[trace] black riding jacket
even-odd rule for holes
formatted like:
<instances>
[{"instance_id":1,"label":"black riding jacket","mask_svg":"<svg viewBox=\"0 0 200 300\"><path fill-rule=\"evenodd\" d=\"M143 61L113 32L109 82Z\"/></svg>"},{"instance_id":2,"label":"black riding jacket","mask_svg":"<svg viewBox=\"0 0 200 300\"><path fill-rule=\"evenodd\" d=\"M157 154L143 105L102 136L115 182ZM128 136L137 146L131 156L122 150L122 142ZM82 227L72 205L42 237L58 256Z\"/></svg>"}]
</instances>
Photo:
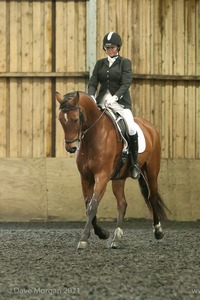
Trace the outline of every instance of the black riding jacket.
<instances>
[{"instance_id":1,"label":"black riding jacket","mask_svg":"<svg viewBox=\"0 0 200 300\"><path fill-rule=\"evenodd\" d=\"M119 56L112 65L113 66L109 67L109 63L107 58L100 59L96 63L91 77L89 81L88 88L88 94L95 95L95 94L100 83L100 87L99 92L96 98L97 104L98 104L105 94L108 89L111 95L117 95L119 100L117 102L125 107L123 108L127 108L131 109L131 100L130 95L129 88L132 82L132 69L131 62L129 59Z\"/></svg>"}]
</instances>

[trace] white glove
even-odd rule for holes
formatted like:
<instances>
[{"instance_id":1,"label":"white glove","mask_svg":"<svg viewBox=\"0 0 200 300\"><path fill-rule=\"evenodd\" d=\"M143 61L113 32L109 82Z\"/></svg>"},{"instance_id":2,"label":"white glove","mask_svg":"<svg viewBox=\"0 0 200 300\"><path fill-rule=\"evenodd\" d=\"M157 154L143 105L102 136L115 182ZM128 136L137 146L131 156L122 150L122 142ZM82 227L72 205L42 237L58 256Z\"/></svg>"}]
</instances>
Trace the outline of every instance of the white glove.
<instances>
[{"instance_id":1,"label":"white glove","mask_svg":"<svg viewBox=\"0 0 200 300\"><path fill-rule=\"evenodd\" d=\"M95 96L91 95L90 96L93 100L95 103L96 105L96 101Z\"/></svg>"},{"instance_id":2,"label":"white glove","mask_svg":"<svg viewBox=\"0 0 200 300\"><path fill-rule=\"evenodd\" d=\"M118 96L114 95L112 96L107 96L109 97L105 99L105 102L106 106L109 106L113 104L117 101L118 101Z\"/></svg>"}]
</instances>

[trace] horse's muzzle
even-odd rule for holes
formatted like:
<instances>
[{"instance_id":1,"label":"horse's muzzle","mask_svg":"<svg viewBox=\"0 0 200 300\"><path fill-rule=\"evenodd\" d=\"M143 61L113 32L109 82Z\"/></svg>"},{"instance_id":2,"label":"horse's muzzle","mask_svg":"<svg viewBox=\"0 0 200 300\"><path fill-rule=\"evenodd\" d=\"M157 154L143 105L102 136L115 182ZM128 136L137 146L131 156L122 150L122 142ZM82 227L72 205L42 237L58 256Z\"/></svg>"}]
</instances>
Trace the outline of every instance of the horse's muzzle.
<instances>
[{"instance_id":1,"label":"horse's muzzle","mask_svg":"<svg viewBox=\"0 0 200 300\"><path fill-rule=\"evenodd\" d=\"M70 153L75 153L77 149L77 147L72 147L66 150L66 151Z\"/></svg>"}]
</instances>

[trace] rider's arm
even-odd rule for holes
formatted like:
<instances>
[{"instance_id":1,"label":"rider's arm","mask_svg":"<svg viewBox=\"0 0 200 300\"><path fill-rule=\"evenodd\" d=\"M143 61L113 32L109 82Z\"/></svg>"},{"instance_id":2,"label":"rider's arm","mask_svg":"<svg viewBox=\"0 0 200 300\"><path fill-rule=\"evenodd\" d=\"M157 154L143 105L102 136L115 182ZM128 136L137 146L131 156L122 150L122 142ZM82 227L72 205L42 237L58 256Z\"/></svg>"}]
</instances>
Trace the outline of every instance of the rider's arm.
<instances>
[{"instance_id":1,"label":"rider's arm","mask_svg":"<svg viewBox=\"0 0 200 300\"><path fill-rule=\"evenodd\" d=\"M123 96L128 90L132 82L132 68L131 61L128 59L123 59L122 62L122 72L120 85L119 89L115 92L115 94L118 98L119 99L123 97Z\"/></svg>"}]
</instances>

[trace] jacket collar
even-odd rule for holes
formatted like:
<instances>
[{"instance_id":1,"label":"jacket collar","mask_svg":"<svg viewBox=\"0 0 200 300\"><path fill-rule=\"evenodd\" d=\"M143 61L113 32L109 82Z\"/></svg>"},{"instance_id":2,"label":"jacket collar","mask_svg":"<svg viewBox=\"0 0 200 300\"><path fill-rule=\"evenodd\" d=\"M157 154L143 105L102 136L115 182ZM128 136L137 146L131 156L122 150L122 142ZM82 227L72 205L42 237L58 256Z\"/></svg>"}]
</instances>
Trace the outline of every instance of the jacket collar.
<instances>
[{"instance_id":1,"label":"jacket collar","mask_svg":"<svg viewBox=\"0 0 200 300\"><path fill-rule=\"evenodd\" d=\"M120 60L121 62L122 57L119 55L118 57L112 65L111 67L112 69L112 66L116 65ZM109 66L108 58L104 58L104 61L107 66Z\"/></svg>"}]
</instances>

